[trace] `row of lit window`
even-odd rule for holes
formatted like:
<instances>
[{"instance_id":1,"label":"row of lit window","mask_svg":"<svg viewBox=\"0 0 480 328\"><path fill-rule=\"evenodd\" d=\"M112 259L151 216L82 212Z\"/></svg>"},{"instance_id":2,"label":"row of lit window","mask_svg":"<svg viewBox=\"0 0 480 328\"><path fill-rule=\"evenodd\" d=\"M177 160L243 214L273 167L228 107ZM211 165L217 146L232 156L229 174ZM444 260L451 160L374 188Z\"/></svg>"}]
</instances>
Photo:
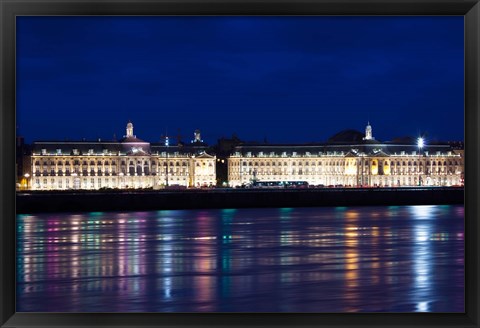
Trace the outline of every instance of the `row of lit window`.
<instances>
[{"instance_id":1,"label":"row of lit window","mask_svg":"<svg viewBox=\"0 0 480 328\"><path fill-rule=\"evenodd\" d=\"M103 186L115 186L117 183L117 179L113 178L111 180L111 185L109 179L104 179L98 178L96 187L95 185L95 178L90 178L90 185L87 183L89 182L88 178L83 178L81 181L78 177L77 179L72 179L73 187L76 188L100 188ZM49 184L47 178L41 179L36 178L34 187L36 188L49 187L61 189L65 186L66 190L67 189L71 188L70 179L51 179ZM173 181L183 182L187 181L187 176L178 176L176 177L172 177ZM118 182L123 186L130 183L119 177ZM206 183L209 181L204 181L202 182Z\"/></svg>"},{"instance_id":2,"label":"row of lit window","mask_svg":"<svg viewBox=\"0 0 480 328\"><path fill-rule=\"evenodd\" d=\"M256 169L246 169L244 168L242 172L246 174L275 174L273 175L282 174L298 174L308 174L337 173L344 173L345 170L338 168L329 168L324 171L320 170L305 170L299 169L297 172L294 168L291 171L287 169L270 171L261 169L257 171ZM402 169L393 169L391 174L402 173L423 173L422 167L417 170L416 168L410 169L400 168ZM432 173L446 173L448 169L440 168L431 170L427 167L426 174ZM364 168L363 173L368 174L369 170ZM240 170L232 170L231 173L238 173ZM453 174L453 170L449 168L448 173Z\"/></svg>"},{"instance_id":3,"label":"row of lit window","mask_svg":"<svg viewBox=\"0 0 480 328\"><path fill-rule=\"evenodd\" d=\"M282 162L242 162L242 166L282 166ZM415 160L413 163L409 161L409 162L392 161L392 162L385 161L383 166L403 166L417 166L417 162ZM346 164L356 166L357 162L351 162L341 161L339 162L326 162L325 165L328 166L343 166ZM438 164L440 167L442 164L441 160L437 162L435 161L426 161L426 165L431 165L435 166ZM459 165L459 161L449 161L447 165L447 161L443 161L444 166L450 165ZM373 161L370 163L367 159L364 163L364 165L377 165L377 161ZM229 166L239 166L241 162L235 161L231 161ZM322 166L322 162L311 162L310 166ZM309 162L298 162L298 166L309 166ZM283 162L283 166L288 166L288 162ZM296 166L297 162L292 162L291 165ZM425 163L419 162L420 166L421 166Z\"/></svg>"},{"instance_id":4,"label":"row of lit window","mask_svg":"<svg viewBox=\"0 0 480 328\"><path fill-rule=\"evenodd\" d=\"M72 162L74 166L79 166L81 165L86 166L90 165L91 166L95 166L95 161L86 162L88 161L73 160ZM43 166L62 166L64 165L63 161L57 161L59 162L51 161L43 161ZM170 161L169 164L171 166L188 166L188 161ZM107 166L111 165L118 166L118 162L112 161L110 165L109 161L102 162L98 160L97 166ZM157 162L152 160L151 164L152 166L161 165L166 166L168 162L162 161ZM136 164L142 164L146 166L150 165L150 161L136 161ZM36 166L40 166L41 161L36 160L35 163ZM121 160L120 166L126 166L126 162ZM65 164L67 166L71 166L70 161L66 161ZM129 165L135 165L134 161L129 161ZM211 162L208 166L212 166ZM196 166L199 166L198 161Z\"/></svg>"},{"instance_id":5,"label":"row of lit window","mask_svg":"<svg viewBox=\"0 0 480 328\"><path fill-rule=\"evenodd\" d=\"M89 165L94 166L96 162L92 161L88 162L84 161L74 160L72 164L76 166L81 165ZM59 162L53 161L43 161L43 166L49 165L51 166L56 165L60 165L60 166L64 165L63 161L57 161ZM110 161L106 161L104 162L98 161L96 166L102 166L102 165L106 166L110 165ZM137 164L141 164L143 162L145 166L146 165L150 165L149 161L141 161L137 161ZM174 165L179 166L181 162L175 162L171 161L169 165ZM118 165L118 162L113 161L112 160L111 165ZM71 166L70 161L65 161L65 165L69 166L70 164ZM187 162L183 160L182 164L183 166L187 166ZM126 161L121 161L121 165L124 166L126 165ZM35 161L35 165L40 165L41 161ZM157 162L153 161L151 164L153 166L157 165ZM134 165L134 161L130 161L128 165ZM166 162L163 162L165 166Z\"/></svg>"},{"instance_id":6,"label":"row of lit window","mask_svg":"<svg viewBox=\"0 0 480 328\"><path fill-rule=\"evenodd\" d=\"M102 149L102 152L94 152L94 149L88 149L86 153L84 154L84 152L76 148L71 150L63 151L59 148L56 149L54 154L46 151L48 150L44 148L43 150L42 148L40 154L45 156L46 155L64 155L69 156L76 155L74 156L82 155L118 155L116 156L122 155L126 155L124 154L117 150L114 150ZM158 151L154 153L157 155L161 155L166 156L166 152L159 153ZM174 156L179 156L179 152L175 152L171 155ZM134 149L131 150L135 151ZM185 153L184 156L186 155Z\"/></svg>"},{"instance_id":7,"label":"row of lit window","mask_svg":"<svg viewBox=\"0 0 480 328\"><path fill-rule=\"evenodd\" d=\"M57 172L51 171L50 172L44 171L42 172L39 171L35 172L35 176L45 176L71 176L75 173L77 175L90 176L94 175L101 176L105 175L106 176L110 176L110 172L81 171L77 171L72 173L68 171L64 173L61 171ZM141 174L149 175L151 172L147 171L135 170L129 170L128 175ZM185 170L180 171L171 169L170 168L169 173L174 174L180 174L185 175L187 174ZM152 175L156 173L164 174L164 170L159 172L153 172ZM117 176L116 172L112 172L111 176ZM127 172L122 172L123 175L127 175Z\"/></svg>"},{"instance_id":8,"label":"row of lit window","mask_svg":"<svg viewBox=\"0 0 480 328\"><path fill-rule=\"evenodd\" d=\"M293 151L294 152L269 152L269 153L261 151L257 153L249 152L243 152L236 151L232 157L271 157L312 157L345 156L346 153L343 151L331 151L323 152L321 151L313 153L309 152L301 152L301 153ZM438 151L434 154L429 154L429 151L426 151L422 153L422 155L431 156L457 156L451 151L444 153ZM406 151L401 151L398 153L396 152L390 155L393 156L419 156L420 154L416 151L411 151L410 153ZM374 149L374 154L379 153L382 149ZM351 152L358 155L358 150L352 150Z\"/></svg>"}]
</instances>

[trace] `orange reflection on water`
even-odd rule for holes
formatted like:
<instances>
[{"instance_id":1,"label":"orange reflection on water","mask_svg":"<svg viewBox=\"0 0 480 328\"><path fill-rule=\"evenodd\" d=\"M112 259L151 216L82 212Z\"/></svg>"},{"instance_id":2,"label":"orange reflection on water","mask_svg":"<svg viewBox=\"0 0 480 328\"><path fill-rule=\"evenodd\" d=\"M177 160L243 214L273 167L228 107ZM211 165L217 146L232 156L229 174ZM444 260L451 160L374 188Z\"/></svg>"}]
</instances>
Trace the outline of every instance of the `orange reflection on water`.
<instances>
[{"instance_id":1,"label":"orange reflection on water","mask_svg":"<svg viewBox=\"0 0 480 328\"><path fill-rule=\"evenodd\" d=\"M459 217L451 218L455 211L437 207L419 210L420 221L415 215L417 210L399 206L391 217L387 208L293 209L278 216L278 209L240 210L168 211L125 213L86 213L77 217L68 215L21 217L18 229L20 238L17 271L19 306L24 311L47 311L180 312L279 311L306 312L411 311L430 311L438 309L443 294L461 302L463 229ZM445 215L439 225L436 212ZM374 220L370 212L380 214Z\"/></svg>"},{"instance_id":2,"label":"orange reflection on water","mask_svg":"<svg viewBox=\"0 0 480 328\"><path fill-rule=\"evenodd\" d=\"M199 304L199 310L204 311L214 311L214 306L213 301L215 297L215 276L195 276L193 280L193 284L195 291L195 299Z\"/></svg>"},{"instance_id":3,"label":"orange reflection on water","mask_svg":"<svg viewBox=\"0 0 480 328\"><path fill-rule=\"evenodd\" d=\"M352 210L350 210L345 213L345 219L346 223L344 228L345 244L345 285L343 298L345 299L345 312L354 312L358 311L357 299L358 295L357 289L359 285L358 264L358 245L360 237L358 231L359 228L356 223L359 216L357 212Z\"/></svg>"}]
</instances>

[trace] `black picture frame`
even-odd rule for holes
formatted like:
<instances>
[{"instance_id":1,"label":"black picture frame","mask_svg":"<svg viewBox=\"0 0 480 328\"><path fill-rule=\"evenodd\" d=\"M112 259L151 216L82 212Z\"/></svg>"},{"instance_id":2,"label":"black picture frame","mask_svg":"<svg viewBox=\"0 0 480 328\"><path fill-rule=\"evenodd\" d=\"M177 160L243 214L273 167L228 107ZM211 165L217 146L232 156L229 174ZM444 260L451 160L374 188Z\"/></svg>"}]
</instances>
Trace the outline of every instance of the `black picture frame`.
<instances>
[{"instance_id":1,"label":"black picture frame","mask_svg":"<svg viewBox=\"0 0 480 328\"><path fill-rule=\"evenodd\" d=\"M0 275L0 324L4 327L209 327L217 326L254 327L266 326L343 327L367 326L396 327L479 327L479 242L480 232L478 222L480 138L479 130L480 86L480 5L478 0L303 0L249 0L239 1L217 0L55 0L0 0L0 74L1 132L0 191L2 198L0 224L0 256L1 260ZM187 313L144 313L15 313L15 304L15 132L15 17L20 15L464 15L465 19L465 212L465 313L418 313L354 314L234 313Z\"/></svg>"}]
</instances>

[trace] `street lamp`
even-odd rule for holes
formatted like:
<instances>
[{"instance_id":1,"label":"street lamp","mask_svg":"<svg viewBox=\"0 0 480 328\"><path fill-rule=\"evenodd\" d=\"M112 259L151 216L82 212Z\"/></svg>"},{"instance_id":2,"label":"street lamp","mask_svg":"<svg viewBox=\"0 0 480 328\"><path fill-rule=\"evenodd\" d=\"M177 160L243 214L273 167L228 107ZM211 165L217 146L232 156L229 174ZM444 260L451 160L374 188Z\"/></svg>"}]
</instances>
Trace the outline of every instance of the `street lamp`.
<instances>
[{"instance_id":1,"label":"street lamp","mask_svg":"<svg viewBox=\"0 0 480 328\"><path fill-rule=\"evenodd\" d=\"M421 160L421 153L422 149L424 146L424 139L421 137L420 136L417 140L417 145L419 150L419 154L418 171L418 185L421 186L421 174L420 170Z\"/></svg>"},{"instance_id":2,"label":"street lamp","mask_svg":"<svg viewBox=\"0 0 480 328\"><path fill-rule=\"evenodd\" d=\"M424 147L424 139L421 137L420 136L417 140L417 146L418 146L420 150Z\"/></svg>"},{"instance_id":3,"label":"street lamp","mask_svg":"<svg viewBox=\"0 0 480 328\"><path fill-rule=\"evenodd\" d=\"M28 182L30 175L29 173L25 173L24 176L26 180L26 188L28 191Z\"/></svg>"}]
</instances>

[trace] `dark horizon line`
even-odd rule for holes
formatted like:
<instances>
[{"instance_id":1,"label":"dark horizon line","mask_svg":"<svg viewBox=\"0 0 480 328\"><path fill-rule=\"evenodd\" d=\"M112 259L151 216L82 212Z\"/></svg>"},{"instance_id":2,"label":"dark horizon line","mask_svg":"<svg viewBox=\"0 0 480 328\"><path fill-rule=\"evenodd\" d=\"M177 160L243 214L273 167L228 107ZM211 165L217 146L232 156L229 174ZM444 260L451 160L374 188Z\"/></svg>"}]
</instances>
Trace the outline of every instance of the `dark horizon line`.
<instances>
[{"instance_id":1,"label":"dark horizon line","mask_svg":"<svg viewBox=\"0 0 480 328\"><path fill-rule=\"evenodd\" d=\"M102 138L90 139L85 138L77 139L63 138L65 139L40 139L24 144L43 143L120 143L125 138L115 139L106 139ZM246 144L271 145L306 145L315 144L338 143L339 141L322 140L316 141L281 142L274 142L268 141L268 138L264 140L244 140L237 136L239 142ZM362 143L365 141L369 141L369 143L387 143L410 144L404 140L409 139L414 141L418 138L411 136L405 136L401 137L397 137L389 140L374 139L376 140L363 140L345 141L345 142L356 143ZM464 143L464 139L451 139L447 140L439 139L432 139L426 144L445 143ZM169 145L172 146L195 144L195 142L189 141L171 142L178 138L174 137L169 137ZM164 141L150 141L140 138L136 138L146 143L155 144L164 144ZM234 139L234 136L228 137L223 136L216 139L216 145L221 139L230 140ZM20 135L16 135L17 138L25 138ZM206 142L200 142L208 145L210 144ZM397 141L395 139L403 139ZM344 143L344 141L339 142Z\"/></svg>"}]
</instances>

